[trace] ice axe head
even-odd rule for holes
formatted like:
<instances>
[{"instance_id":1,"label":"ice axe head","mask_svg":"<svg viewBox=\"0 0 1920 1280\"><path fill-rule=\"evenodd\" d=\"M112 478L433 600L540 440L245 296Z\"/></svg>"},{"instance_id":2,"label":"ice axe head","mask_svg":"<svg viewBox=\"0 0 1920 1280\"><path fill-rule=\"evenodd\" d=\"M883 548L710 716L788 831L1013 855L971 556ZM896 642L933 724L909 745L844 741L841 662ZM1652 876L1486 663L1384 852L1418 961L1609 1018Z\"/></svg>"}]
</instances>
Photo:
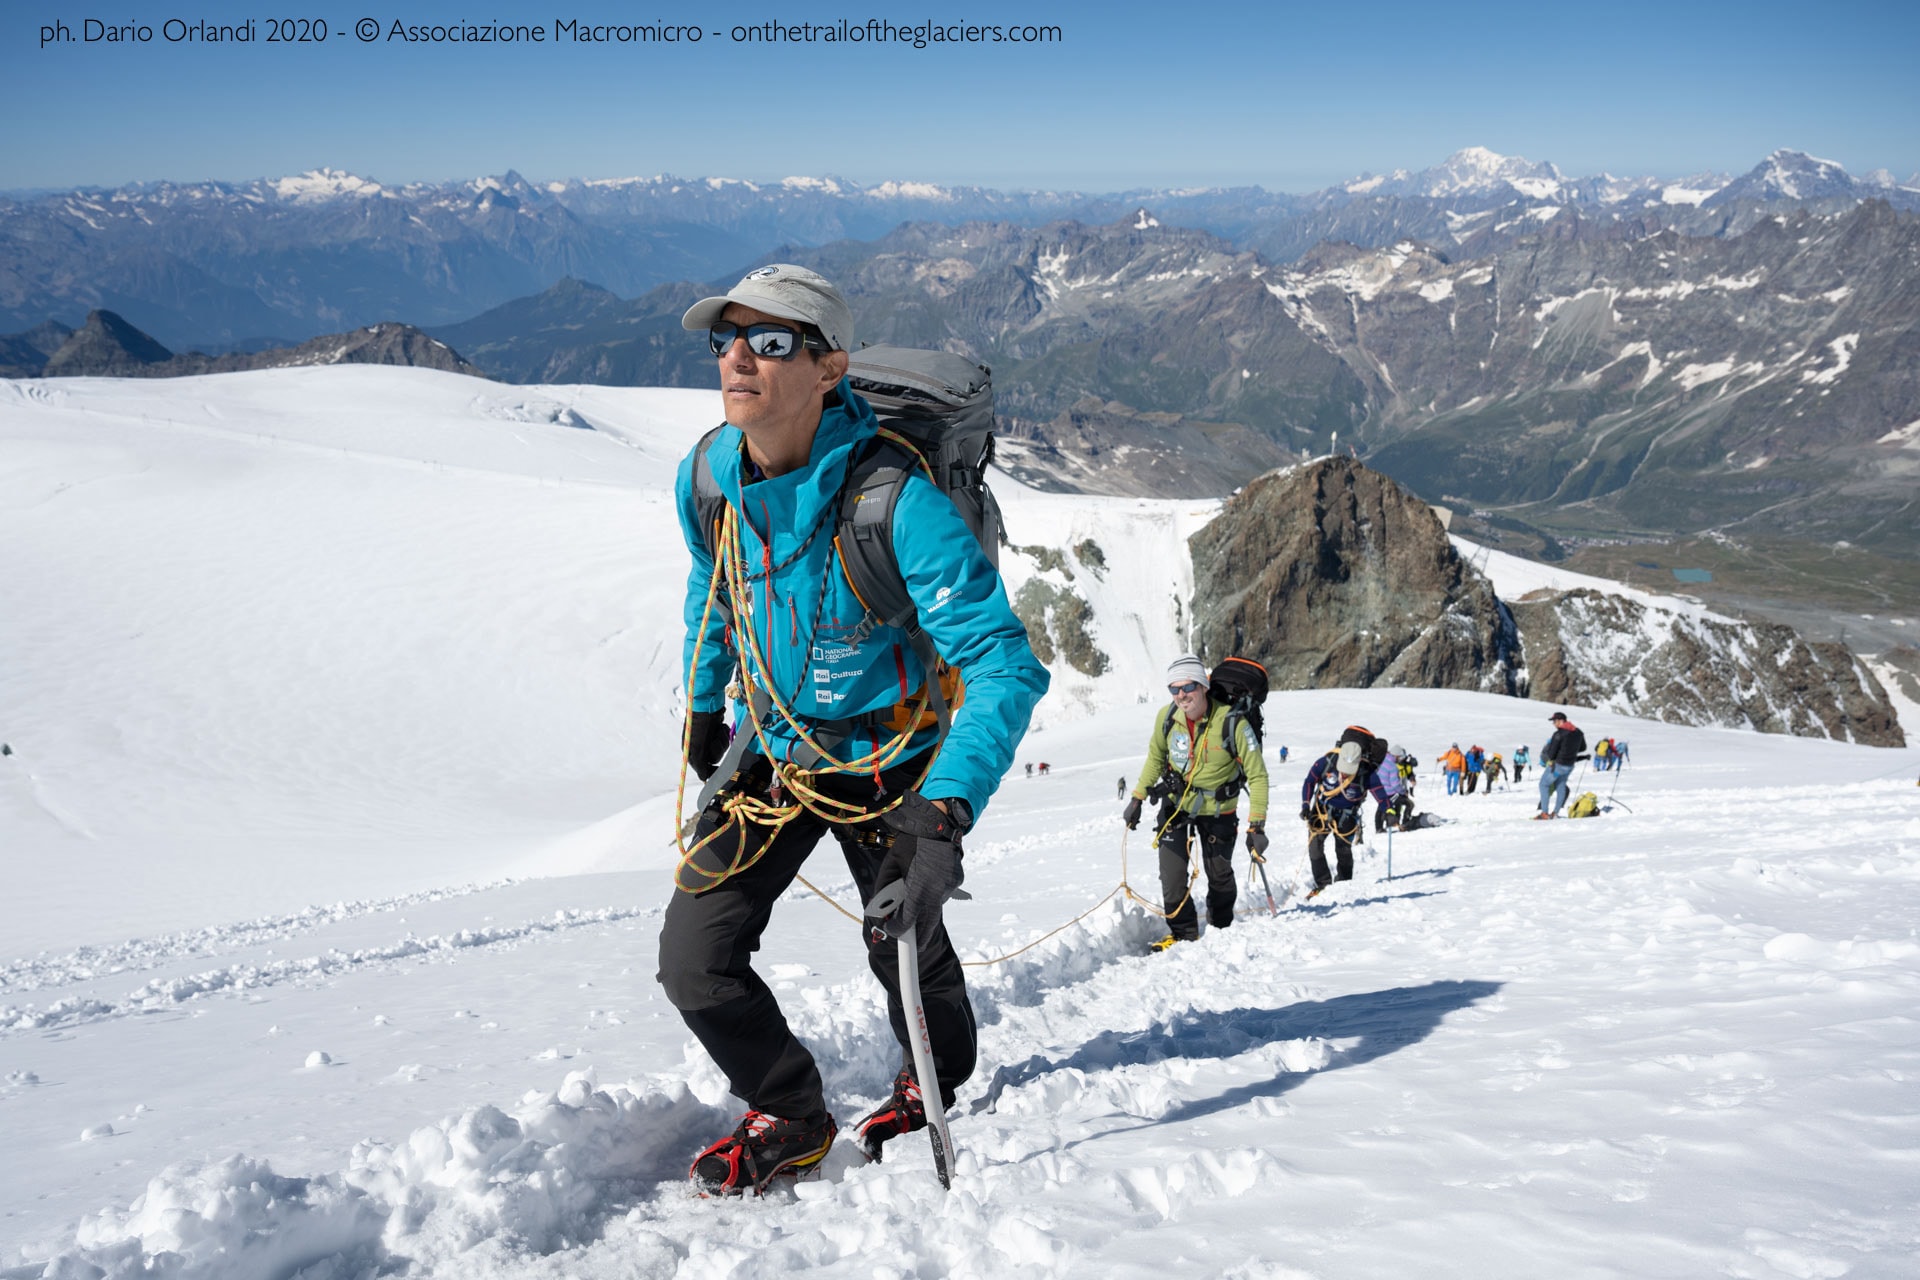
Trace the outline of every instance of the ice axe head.
<instances>
[{"instance_id":1,"label":"ice axe head","mask_svg":"<svg viewBox=\"0 0 1920 1280\"><path fill-rule=\"evenodd\" d=\"M903 878L891 882L877 891L864 908L864 914L868 919L882 920L892 915L904 901L906 896L906 885Z\"/></svg>"},{"instance_id":2,"label":"ice axe head","mask_svg":"<svg viewBox=\"0 0 1920 1280\"><path fill-rule=\"evenodd\" d=\"M880 888L864 907L864 914L870 923L869 927L875 944L881 943L888 935L885 923L906 900L906 883L904 879L897 879Z\"/></svg>"}]
</instances>

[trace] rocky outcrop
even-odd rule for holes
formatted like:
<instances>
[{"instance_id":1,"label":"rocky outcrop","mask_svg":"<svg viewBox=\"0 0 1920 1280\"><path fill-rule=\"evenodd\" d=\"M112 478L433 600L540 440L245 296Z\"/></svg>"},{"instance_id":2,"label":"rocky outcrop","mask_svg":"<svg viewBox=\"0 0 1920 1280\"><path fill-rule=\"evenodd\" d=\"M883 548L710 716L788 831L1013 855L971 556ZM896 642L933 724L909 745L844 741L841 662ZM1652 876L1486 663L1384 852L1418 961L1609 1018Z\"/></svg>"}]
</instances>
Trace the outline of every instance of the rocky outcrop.
<instances>
[{"instance_id":1,"label":"rocky outcrop","mask_svg":"<svg viewBox=\"0 0 1920 1280\"><path fill-rule=\"evenodd\" d=\"M1227 502L1220 516L1190 540L1195 572L1192 641L1208 663L1237 652L1266 664L1275 687L1430 687L1518 693L1526 688L1512 623L1488 582L1459 558L1430 507L1384 476L1349 458L1330 458L1259 477Z\"/></svg>"},{"instance_id":2,"label":"rocky outcrop","mask_svg":"<svg viewBox=\"0 0 1920 1280\"><path fill-rule=\"evenodd\" d=\"M1539 594L1510 606L1528 659L1532 696L1542 700L1599 708L1681 724L1749 728L1764 732L1900 747L1906 740L1882 685L1843 643L1808 643L1788 627L1670 609L1588 589Z\"/></svg>"},{"instance_id":3,"label":"rocky outcrop","mask_svg":"<svg viewBox=\"0 0 1920 1280\"><path fill-rule=\"evenodd\" d=\"M156 376L154 371L175 359L172 352L112 311L96 310L88 314L81 328L71 333L64 342L47 360L38 376L51 377L74 376L132 377Z\"/></svg>"},{"instance_id":4,"label":"rocky outcrop","mask_svg":"<svg viewBox=\"0 0 1920 1280\"><path fill-rule=\"evenodd\" d=\"M1906 744L1885 688L1843 644L1811 644L1785 626L1723 617L1702 609L1585 589L1532 595L1511 604L1500 600L1489 580L1460 558L1431 509L1381 474L1349 458L1330 458L1260 477L1226 503L1220 516L1189 540L1194 567L1193 646L1209 664L1233 652L1262 661L1276 688L1415 687L1494 691L1688 725L1720 726L1889 746Z\"/></svg>"},{"instance_id":5,"label":"rocky outcrop","mask_svg":"<svg viewBox=\"0 0 1920 1280\"><path fill-rule=\"evenodd\" d=\"M172 377L335 364L369 364L429 368L477 376L484 375L450 347L409 324L385 323L313 339L296 347L214 357L199 353L175 354L113 312L98 309L90 314L81 329L68 332L58 347L38 365L28 364L37 334L43 342L48 325L19 336L0 352L14 370L9 376L72 377Z\"/></svg>"},{"instance_id":6,"label":"rocky outcrop","mask_svg":"<svg viewBox=\"0 0 1920 1280\"><path fill-rule=\"evenodd\" d=\"M1110 657L1095 644L1091 635L1092 611L1086 600L1070 586L1063 586L1036 576L1023 583L1011 602L1015 613L1026 629L1031 647L1042 663L1051 665L1057 657L1082 674L1096 677L1108 671Z\"/></svg>"}]
</instances>

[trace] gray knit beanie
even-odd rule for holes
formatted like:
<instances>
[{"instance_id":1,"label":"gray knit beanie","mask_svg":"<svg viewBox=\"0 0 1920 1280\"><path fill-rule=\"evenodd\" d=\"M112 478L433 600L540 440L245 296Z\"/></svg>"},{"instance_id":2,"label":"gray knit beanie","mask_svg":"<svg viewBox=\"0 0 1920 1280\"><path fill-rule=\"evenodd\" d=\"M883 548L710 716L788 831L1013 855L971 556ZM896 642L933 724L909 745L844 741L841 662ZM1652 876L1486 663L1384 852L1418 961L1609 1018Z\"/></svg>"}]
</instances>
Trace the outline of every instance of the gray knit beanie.
<instances>
[{"instance_id":1,"label":"gray knit beanie","mask_svg":"<svg viewBox=\"0 0 1920 1280\"><path fill-rule=\"evenodd\" d=\"M1209 681L1208 671L1196 655L1186 654L1175 660L1169 667L1167 673L1167 681L1170 686L1193 682L1206 686Z\"/></svg>"}]
</instances>

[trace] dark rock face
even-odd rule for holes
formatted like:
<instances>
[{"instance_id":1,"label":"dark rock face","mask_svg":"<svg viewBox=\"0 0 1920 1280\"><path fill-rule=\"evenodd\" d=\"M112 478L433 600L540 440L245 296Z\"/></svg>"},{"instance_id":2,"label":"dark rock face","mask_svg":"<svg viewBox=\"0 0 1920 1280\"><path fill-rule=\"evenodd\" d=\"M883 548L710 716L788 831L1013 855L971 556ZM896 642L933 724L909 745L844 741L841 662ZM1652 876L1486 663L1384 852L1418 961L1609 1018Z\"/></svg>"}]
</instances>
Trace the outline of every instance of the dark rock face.
<instances>
[{"instance_id":1,"label":"dark rock face","mask_svg":"<svg viewBox=\"0 0 1920 1280\"><path fill-rule=\"evenodd\" d=\"M173 353L111 311L95 310L88 315L82 327L71 334L47 360L40 376L54 377L67 376L152 376L153 368L173 360Z\"/></svg>"},{"instance_id":2,"label":"dark rock face","mask_svg":"<svg viewBox=\"0 0 1920 1280\"><path fill-rule=\"evenodd\" d=\"M1843 643L1809 643L1783 625L1699 616L1647 606L1634 600L1584 588L1561 593L1541 594L1511 606L1529 662L1532 696L1542 700L1615 709L1672 723L1750 728L1760 731L1900 748L1906 741L1882 685Z\"/></svg>"},{"instance_id":3,"label":"dark rock face","mask_svg":"<svg viewBox=\"0 0 1920 1280\"><path fill-rule=\"evenodd\" d=\"M1912 645L1899 645L1887 650L1878 656L1877 660L1891 676L1891 682L1897 685L1902 695L1911 702L1920 703L1920 649Z\"/></svg>"},{"instance_id":4,"label":"dark rock face","mask_svg":"<svg viewBox=\"0 0 1920 1280\"><path fill-rule=\"evenodd\" d=\"M1190 540L1195 572L1193 644L1209 664L1236 652L1264 663L1276 688L1359 687L1425 687L1520 693L1527 686L1512 622L1488 583L1456 554L1432 509L1390 480L1350 458L1332 458L1260 477L1227 502L1222 515Z\"/></svg>"},{"instance_id":5,"label":"dark rock face","mask_svg":"<svg viewBox=\"0 0 1920 1280\"><path fill-rule=\"evenodd\" d=\"M1743 621L1586 589L1534 594L1510 607L1455 550L1431 508L1384 476L1349 458L1330 458L1261 477L1227 502L1220 516L1191 539L1195 590L1192 636L1195 651L1210 664L1236 652L1264 663L1276 688L1413 687L1492 691L1690 725L1712 725L1898 747L1906 742L1883 687L1843 644L1811 644L1783 625Z\"/></svg>"}]
</instances>

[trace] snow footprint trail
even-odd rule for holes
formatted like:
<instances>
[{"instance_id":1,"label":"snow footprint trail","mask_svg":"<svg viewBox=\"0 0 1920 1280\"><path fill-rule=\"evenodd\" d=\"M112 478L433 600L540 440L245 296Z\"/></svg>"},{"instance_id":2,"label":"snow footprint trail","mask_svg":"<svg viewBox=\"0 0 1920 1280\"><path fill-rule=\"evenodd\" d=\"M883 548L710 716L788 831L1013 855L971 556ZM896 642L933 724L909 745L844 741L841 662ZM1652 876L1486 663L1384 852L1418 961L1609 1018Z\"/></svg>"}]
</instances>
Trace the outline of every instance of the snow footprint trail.
<instances>
[{"instance_id":1,"label":"snow footprint trail","mask_svg":"<svg viewBox=\"0 0 1920 1280\"><path fill-rule=\"evenodd\" d=\"M153 1012L212 995L257 990L288 982L323 982L365 968L420 958L453 955L470 949L512 945L563 931L659 914L659 907L560 909L549 918L508 926L484 926L422 937L409 933L394 943L345 951L334 949L316 955L258 963L242 962L147 982L118 1000L86 995L58 1000L44 1007L0 1005L0 1033L72 1027L130 1015ZM15 968L40 965L48 986L65 986L132 969L158 967L215 947L224 950L292 937L317 926L396 907L392 903L364 909L357 904L342 908L318 908L283 920L201 931L151 944L135 942L100 953L81 952L49 962L17 962ZM473 890L417 896L397 905L440 902ZM89 964L98 964L99 974L87 971Z\"/></svg>"}]
</instances>

